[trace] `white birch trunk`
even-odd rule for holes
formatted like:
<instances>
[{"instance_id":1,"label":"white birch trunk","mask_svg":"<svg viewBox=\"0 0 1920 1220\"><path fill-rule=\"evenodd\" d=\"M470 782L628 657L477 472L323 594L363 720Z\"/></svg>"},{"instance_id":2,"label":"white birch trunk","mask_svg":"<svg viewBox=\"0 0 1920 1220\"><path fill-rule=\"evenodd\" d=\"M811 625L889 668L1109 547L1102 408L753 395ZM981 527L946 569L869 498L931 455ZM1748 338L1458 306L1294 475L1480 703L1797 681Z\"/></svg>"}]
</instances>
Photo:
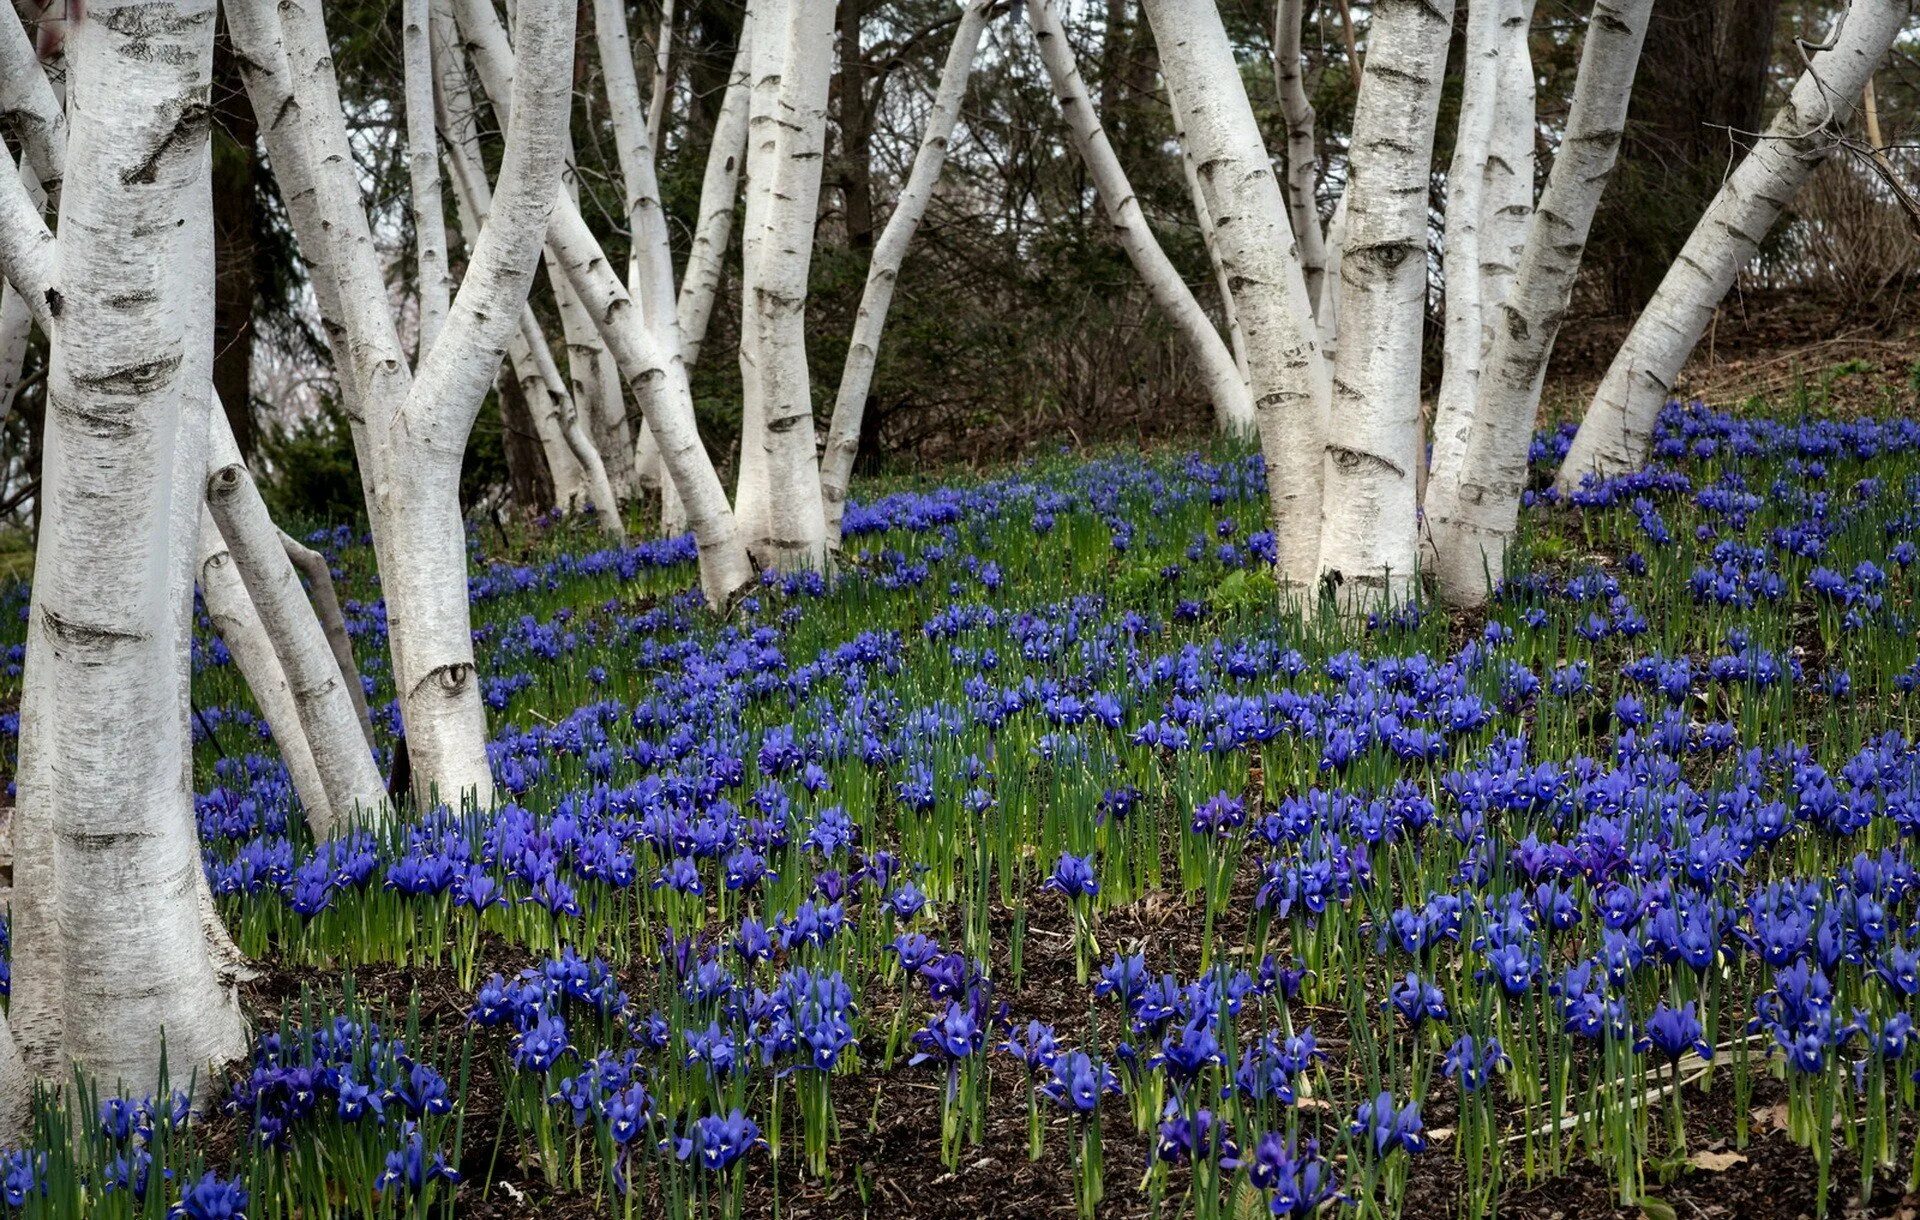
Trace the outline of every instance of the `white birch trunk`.
<instances>
[{"instance_id":1,"label":"white birch trunk","mask_svg":"<svg viewBox=\"0 0 1920 1220\"><path fill-rule=\"evenodd\" d=\"M473 249L445 328L416 373L410 376L385 299L381 271L353 179L325 29L318 12L297 0L279 5L293 99L307 118L302 142L323 246L366 418L358 441L386 599L394 669L417 789L442 800L492 802L486 720L473 660L464 539L458 497L459 468L468 435L520 313L559 188L569 107L573 34L570 10L559 0L523 0L526 35L492 218ZM271 14L255 11L252 23L271 30Z\"/></svg>"},{"instance_id":2,"label":"white birch trunk","mask_svg":"<svg viewBox=\"0 0 1920 1220\"><path fill-rule=\"evenodd\" d=\"M1344 186L1328 227L1326 243L1326 264L1316 308L1316 323L1323 357L1329 368L1336 364L1339 344L1340 300L1344 287L1342 268L1342 251L1346 241L1347 221L1347 198Z\"/></svg>"},{"instance_id":3,"label":"white birch trunk","mask_svg":"<svg viewBox=\"0 0 1920 1220\"><path fill-rule=\"evenodd\" d=\"M631 242L627 282L628 294L641 303L644 320L671 364L678 361L680 367L669 375L682 381L687 378L678 318L669 230L658 184L650 126L642 115L625 21L624 5L616 0L595 0L596 33L622 177ZM643 458L654 468L646 473L657 488L659 480L657 447L637 447L621 411L617 438L609 435L609 443L623 445L622 470L629 485L636 486ZM620 386L616 366L609 383L617 395Z\"/></svg>"},{"instance_id":4,"label":"white birch trunk","mask_svg":"<svg viewBox=\"0 0 1920 1220\"><path fill-rule=\"evenodd\" d=\"M1179 121L1181 109L1169 88L1170 107L1175 119L1174 136L1179 149L1182 168L1210 267L1214 274L1216 291L1219 296L1229 349L1243 385L1248 384L1249 376L1244 337L1233 302L1231 288L1226 270L1220 259L1216 226L1201 183L1198 164L1193 157L1191 143ZM1244 431L1251 429L1251 399L1249 391L1247 398L1248 418L1240 427Z\"/></svg>"},{"instance_id":5,"label":"white birch trunk","mask_svg":"<svg viewBox=\"0 0 1920 1220\"><path fill-rule=\"evenodd\" d=\"M17 142L23 163L32 170L49 198L57 200L65 166L68 119L23 24L12 20L0 20L0 126Z\"/></svg>"},{"instance_id":6,"label":"white birch trunk","mask_svg":"<svg viewBox=\"0 0 1920 1220\"><path fill-rule=\"evenodd\" d=\"M1462 94L1457 121L1456 140L1447 175L1443 268L1445 321L1443 373L1435 403L1435 422L1448 421L1448 427L1434 429L1431 468L1436 479L1449 482L1457 478L1478 391L1484 350L1482 311L1486 302L1481 270L1488 257L1481 244L1490 226L1487 192L1505 49L1503 0L1468 0Z\"/></svg>"},{"instance_id":7,"label":"white birch trunk","mask_svg":"<svg viewBox=\"0 0 1920 1220\"><path fill-rule=\"evenodd\" d=\"M368 747L374 747L375 741L365 691L328 562L323 555L307 547L282 531L279 540L289 560L305 579L314 612L322 627L331 650L345 680Z\"/></svg>"},{"instance_id":8,"label":"white birch trunk","mask_svg":"<svg viewBox=\"0 0 1920 1220\"><path fill-rule=\"evenodd\" d=\"M821 473L829 540L836 548L879 346L900 268L939 181L972 68L989 16L992 0L967 0L940 76L929 115L907 182L872 252L868 272L836 398Z\"/></svg>"},{"instance_id":9,"label":"white birch trunk","mask_svg":"<svg viewBox=\"0 0 1920 1220\"><path fill-rule=\"evenodd\" d=\"M1497 100L1483 197L1487 215L1480 235L1482 360L1491 347L1497 328L1498 310L1509 294L1525 246L1527 228L1533 211L1536 170L1536 84L1529 42L1535 0L1505 0Z\"/></svg>"},{"instance_id":10,"label":"white birch trunk","mask_svg":"<svg viewBox=\"0 0 1920 1220\"><path fill-rule=\"evenodd\" d=\"M32 329L32 315L20 293L9 283L0 282L0 423L9 417L24 374L25 361Z\"/></svg>"},{"instance_id":11,"label":"white birch trunk","mask_svg":"<svg viewBox=\"0 0 1920 1220\"><path fill-rule=\"evenodd\" d=\"M390 813L383 777L375 764L342 669L281 542L280 537L222 418L212 426L212 469L206 481L206 502L261 624L278 657L310 755L321 776L328 804L305 811L317 838L324 839L357 826L378 823Z\"/></svg>"},{"instance_id":12,"label":"white birch trunk","mask_svg":"<svg viewBox=\"0 0 1920 1220\"><path fill-rule=\"evenodd\" d=\"M1685 363L1738 274L1817 165L1830 154L1856 108L1865 86L1910 15L1910 0L1854 0L1841 17L1829 49L1817 52L1759 141L1722 186L1619 351L1592 402L1556 481L1562 491L1575 490L1587 474L1606 477L1634 470L1645 460L1653 425Z\"/></svg>"},{"instance_id":13,"label":"white birch trunk","mask_svg":"<svg viewBox=\"0 0 1920 1220\"><path fill-rule=\"evenodd\" d=\"M1652 0L1597 0L1589 21L1565 135L1531 225L1514 288L1501 307L1501 322L1486 365L1459 480L1429 485L1428 512L1439 592L1450 605L1480 605L1504 571L1506 547L1516 527L1533 429L1546 368L1577 277L1594 213L1614 168Z\"/></svg>"},{"instance_id":14,"label":"white birch trunk","mask_svg":"<svg viewBox=\"0 0 1920 1220\"><path fill-rule=\"evenodd\" d=\"M210 211L207 127L214 13L211 3L94 6L67 25L72 172L63 185L58 256L51 280L37 280L7 261L7 276L37 296L58 293L50 359L42 521L22 709L11 1027L29 1069L57 1083L76 1066L114 1091L154 1091L164 1043L174 1083L245 1053L246 1025L209 952L198 899L199 855L193 819L186 687L199 473L204 470L212 337L211 261L201 258Z\"/></svg>"},{"instance_id":15,"label":"white birch trunk","mask_svg":"<svg viewBox=\"0 0 1920 1220\"><path fill-rule=\"evenodd\" d=\"M1453 15L1453 0L1375 0L1366 66L1356 108L1350 157L1341 315L1342 339L1333 377L1333 420L1325 445L1320 577L1344 613L1355 615L1397 608L1415 591L1419 467L1425 456L1421 422L1421 344L1428 276L1428 188Z\"/></svg>"},{"instance_id":16,"label":"white birch trunk","mask_svg":"<svg viewBox=\"0 0 1920 1220\"><path fill-rule=\"evenodd\" d=\"M756 0L752 30L751 77L748 114L741 274L742 292L738 357L742 379L741 436L734 505L740 531L750 548L771 531L769 472L767 468L764 397L760 371L762 359L761 313L754 305L749 285L760 281L758 265L766 240L781 126L780 100L792 0Z\"/></svg>"},{"instance_id":17,"label":"white birch trunk","mask_svg":"<svg viewBox=\"0 0 1920 1220\"><path fill-rule=\"evenodd\" d=\"M649 156L659 155L672 84L672 44L675 20L675 0L661 0L661 17L656 40L652 86L648 109L646 130Z\"/></svg>"},{"instance_id":18,"label":"white birch trunk","mask_svg":"<svg viewBox=\"0 0 1920 1220\"><path fill-rule=\"evenodd\" d=\"M1322 231L1316 195L1318 162L1315 128L1316 115L1304 86L1301 29L1308 5L1305 0L1278 0L1275 15L1274 66L1279 103L1287 134L1286 189L1291 224L1298 246L1309 301L1320 303L1328 253Z\"/></svg>"},{"instance_id":19,"label":"white birch trunk","mask_svg":"<svg viewBox=\"0 0 1920 1220\"><path fill-rule=\"evenodd\" d=\"M1331 389L1328 368L1318 348L1315 325L1280 183L1275 177L1218 12L1211 0L1145 0L1166 78L1178 102L1216 228L1221 263L1227 268L1247 347L1254 412L1266 464L1279 578L1289 601L1308 595L1318 571L1322 467Z\"/></svg>"},{"instance_id":20,"label":"white birch trunk","mask_svg":"<svg viewBox=\"0 0 1920 1220\"><path fill-rule=\"evenodd\" d=\"M1253 423L1253 403L1229 347L1151 233L1132 188L1112 148L1080 73L1053 0L1026 0L1027 15L1075 149L1086 166L1116 238L1140 276L1155 304L1166 314L1190 351L1207 389L1221 431L1240 431ZM1168 74L1169 93L1180 95L1193 88L1216 89L1219 84L1178 81ZM1217 226L1225 226L1217 210L1212 216ZM1206 157L1195 155L1204 170Z\"/></svg>"},{"instance_id":21,"label":"white birch trunk","mask_svg":"<svg viewBox=\"0 0 1920 1220\"><path fill-rule=\"evenodd\" d=\"M596 518L603 531L617 538L625 537L617 502L603 461L583 421L578 399L565 383L548 345L543 340L532 345L532 356L548 389L552 423L570 454L583 473L587 500L596 509ZM539 325L530 305L524 305L520 334L539 336ZM555 290L558 296L564 288L571 299L572 293L563 273L556 273ZM576 299L572 299L573 308L584 311Z\"/></svg>"},{"instance_id":22,"label":"white birch trunk","mask_svg":"<svg viewBox=\"0 0 1920 1220\"><path fill-rule=\"evenodd\" d=\"M451 280L434 121L434 84L429 36L430 16L427 0L403 0L403 63L407 153L415 230L416 269L419 297L417 361L428 353L445 323L451 300Z\"/></svg>"},{"instance_id":23,"label":"white birch trunk","mask_svg":"<svg viewBox=\"0 0 1920 1220\"><path fill-rule=\"evenodd\" d=\"M567 514L581 511L593 497L587 473L567 441L565 421L573 410L568 392L551 361L536 355L544 349L544 333L536 327L530 333L524 315L521 327L509 338L508 363L523 395L554 487L556 509Z\"/></svg>"},{"instance_id":24,"label":"white birch trunk","mask_svg":"<svg viewBox=\"0 0 1920 1220\"><path fill-rule=\"evenodd\" d=\"M784 570L825 569L827 536L806 343L806 302L825 151L826 111L834 58L835 14L832 4L790 3L777 108L777 138L758 257L745 269L744 294L755 315L759 350L756 368L761 416L757 433L764 448L766 507L764 530L747 535L748 548L762 567Z\"/></svg>"},{"instance_id":25,"label":"white birch trunk","mask_svg":"<svg viewBox=\"0 0 1920 1220\"><path fill-rule=\"evenodd\" d=\"M729 82L716 121L704 172L695 232L678 298L677 315L682 338L683 358L688 370L696 365L721 280L733 223L740 178L745 164L755 10L750 5Z\"/></svg>"},{"instance_id":26,"label":"white birch trunk","mask_svg":"<svg viewBox=\"0 0 1920 1220\"><path fill-rule=\"evenodd\" d=\"M198 581L208 617L219 634L268 725L304 814L326 824L330 803L325 784L313 758L285 673L236 568L216 522L206 513L201 524Z\"/></svg>"}]
</instances>

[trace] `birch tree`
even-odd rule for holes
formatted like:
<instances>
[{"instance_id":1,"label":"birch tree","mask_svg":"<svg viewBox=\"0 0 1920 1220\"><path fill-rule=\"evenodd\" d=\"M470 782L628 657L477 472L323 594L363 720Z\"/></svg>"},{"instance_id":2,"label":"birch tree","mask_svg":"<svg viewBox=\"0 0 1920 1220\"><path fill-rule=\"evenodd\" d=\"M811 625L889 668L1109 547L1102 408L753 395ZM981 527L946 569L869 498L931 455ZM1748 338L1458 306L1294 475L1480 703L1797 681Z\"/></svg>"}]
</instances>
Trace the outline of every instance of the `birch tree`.
<instances>
[{"instance_id":1,"label":"birch tree","mask_svg":"<svg viewBox=\"0 0 1920 1220\"><path fill-rule=\"evenodd\" d=\"M1278 0L1275 12L1274 37L1274 70L1279 103L1286 130L1286 192L1292 229L1299 246L1303 275L1309 300L1318 311L1326 269L1326 242L1322 231L1317 199L1318 155L1315 130L1316 116L1304 84L1301 32L1308 5L1305 0Z\"/></svg>"},{"instance_id":2,"label":"birch tree","mask_svg":"<svg viewBox=\"0 0 1920 1220\"><path fill-rule=\"evenodd\" d=\"M270 13L262 0L247 0L245 17L230 20L247 52L250 88L303 251L315 273L317 298L340 337L348 402L387 605L390 645L413 772L421 789L445 800L491 802L492 787L485 749L487 730L473 655L458 477L467 437L524 304L563 170L573 34L569 8L555 0L522 0L523 56L507 129L507 145L488 225L475 243L444 328L415 370L405 358L384 292L384 280L355 182L324 23L318 10L295 0ZM297 113L261 108L262 95L277 92Z\"/></svg>"},{"instance_id":3,"label":"birch tree","mask_svg":"<svg viewBox=\"0 0 1920 1220\"><path fill-rule=\"evenodd\" d=\"M1788 98L1761 137L1719 190L1615 357L1590 406L1556 481L1562 492L1575 490L1586 476L1606 477L1635 469L1645 460L1649 439L1659 411L1729 288L1814 169L1833 151L1837 135L1852 116L1866 84L1910 16L1911 0L1854 0L1841 15L1828 42L1814 52Z\"/></svg>"},{"instance_id":4,"label":"birch tree","mask_svg":"<svg viewBox=\"0 0 1920 1220\"><path fill-rule=\"evenodd\" d=\"M152 1091L159 1085L163 1043L175 1082L238 1057L246 1047L245 1022L210 950L202 918L200 861L189 780L188 643L210 404L212 285L207 111L215 14L210 2L116 4L106 0L67 22L70 173L62 185L57 244L15 176L0 174L0 269L23 294L51 341L41 519L22 702L9 1034L20 1054L0 1053L0 1081L13 1119L27 1075L58 1083L76 1068L120 1091Z\"/></svg>"},{"instance_id":5,"label":"birch tree","mask_svg":"<svg viewBox=\"0 0 1920 1220\"><path fill-rule=\"evenodd\" d=\"M733 224L740 181L745 162L755 9L749 7L705 163L697 223L677 301L676 314L682 337L684 365L689 369L696 366L716 297Z\"/></svg>"},{"instance_id":6,"label":"birch tree","mask_svg":"<svg viewBox=\"0 0 1920 1220\"><path fill-rule=\"evenodd\" d=\"M633 300L569 196L556 189L546 233L546 256L564 269L617 364L621 378L640 405L699 550L701 585L710 607L726 609L756 579L738 524L698 432L683 364L662 352ZM487 0L459 0L454 9L482 86L497 111L519 87L513 49Z\"/></svg>"},{"instance_id":7,"label":"birch tree","mask_svg":"<svg viewBox=\"0 0 1920 1220\"><path fill-rule=\"evenodd\" d=\"M349 828L378 821L389 811L383 778L375 764L343 669L299 581L297 573L222 416L212 425L211 470L206 481L206 504L283 675L296 715L301 741L320 776L325 796L322 805L303 805L316 837L324 839Z\"/></svg>"},{"instance_id":8,"label":"birch tree","mask_svg":"<svg viewBox=\"0 0 1920 1220\"><path fill-rule=\"evenodd\" d=\"M1331 390L1327 365L1319 350L1313 316L1281 186L1274 174L1217 9L1211 0L1144 0L1166 77L1200 170L1203 191L1216 228L1218 254L1227 271L1247 348L1254 416L1267 466L1279 577L1288 597L1304 596L1318 576L1322 462Z\"/></svg>"},{"instance_id":9,"label":"birch tree","mask_svg":"<svg viewBox=\"0 0 1920 1220\"><path fill-rule=\"evenodd\" d=\"M1333 426L1326 437L1320 575L1344 610L1363 612L1397 606L1414 590L1418 467L1424 457L1420 409L1421 335L1427 286L1427 195L1434 139L1453 19L1453 0L1375 0L1367 65L1356 108L1346 197L1348 208L1342 264L1341 340L1332 383Z\"/></svg>"},{"instance_id":10,"label":"birch tree","mask_svg":"<svg viewBox=\"0 0 1920 1220\"><path fill-rule=\"evenodd\" d=\"M1533 427L1547 365L1577 277L1594 214L1614 167L1652 0L1597 0L1589 19L1565 135L1530 226L1516 281L1501 309L1502 320L1488 358L1458 478L1429 484L1427 510L1435 556L1435 573L1442 598L1455 605L1480 605L1504 569L1506 547L1516 529ZM1439 429L1459 426L1443 415Z\"/></svg>"},{"instance_id":11,"label":"birch tree","mask_svg":"<svg viewBox=\"0 0 1920 1220\"><path fill-rule=\"evenodd\" d=\"M1497 240L1489 230L1494 132L1498 122L1506 50L1504 0L1468 0L1461 96L1454 149L1447 176L1443 268L1445 321L1443 374L1438 391L1434 416L1469 424L1478 392L1484 350L1483 314L1488 307L1482 270L1486 260L1481 239ZM1435 476L1444 480L1455 478L1467 444L1465 426L1434 431L1432 465Z\"/></svg>"},{"instance_id":12,"label":"birch tree","mask_svg":"<svg viewBox=\"0 0 1920 1220\"><path fill-rule=\"evenodd\" d=\"M907 180L894 209L873 248L867 276L835 402L820 476L830 542L837 547L849 483L857 454L880 341L901 266L938 183L980 43L995 0L966 0L947 58L943 66L929 116Z\"/></svg>"},{"instance_id":13,"label":"birch tree","mask_svg":"<svg viewBox=\"0 0 1920 1220\"><path fill-rule=\"evenodd\" d=\"M1207 389L1217 425L1226 432L1244 429L1254 421L1248 388L1228 346L1152 234L1131 185L1112 148L1081 75L1053 0L1027 0L1026 13L1074 147L1088 171L1114 234L1157 306L1168 316L1195 361ZM1168 72L1169 93L1198 86L1178 81ZM1224 222L1216 211L1212 218L1217 228Z\"/></svg>"},{"instance_id":14,"label":"birch tree","mask_svg":"<svg viewBox=\"0 0 1920 1220\"><path fill-rule=\"evenodd\" d=\"M1482 328L1482 361L1495 336L1500 306L1507 297L1517 271L1533 209L1536 171L1536 83L1529 41L1536 0L1503 0L1499 82L1482 199L1486 217L1480 229L1478 245L1481 259L1480 319ZM1444 438L1435 435L1436 451Z\"/></svg>"}]
</instances>

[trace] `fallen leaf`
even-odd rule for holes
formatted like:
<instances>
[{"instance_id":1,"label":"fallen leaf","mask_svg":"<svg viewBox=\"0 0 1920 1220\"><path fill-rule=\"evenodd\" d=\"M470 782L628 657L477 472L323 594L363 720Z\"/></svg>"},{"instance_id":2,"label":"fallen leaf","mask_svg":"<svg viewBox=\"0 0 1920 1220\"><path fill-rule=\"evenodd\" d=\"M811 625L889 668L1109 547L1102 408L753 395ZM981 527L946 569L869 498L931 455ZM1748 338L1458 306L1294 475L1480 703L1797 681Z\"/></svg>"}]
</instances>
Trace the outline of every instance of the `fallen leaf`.
<instances>
[{"instance_id":1,"label":"fallen leaf","mask_svg":"<svg viewBox=\"0 0 1920 1220\"><path fill-rule=\"evenodd\" d=\"M1767 1131L1783 1130L1787 1128L1789 1120L1788 1106L1784 1103L1777 1103L1770 1106L1753 1109L1750 1113L1750 1118L1755 1127Z\"/></svg>"},{"instance_id":2,"label":"fallen leaf","mask_svg":"<svg viewBox=\"0 0 1920 1220\"><path fill-rule=\"evenodd\" d=\"M1714 1173L1724 1172L1736 1165L1744 1163L1749 1159L1743 1154L1736 1151L1702 1151L1694 1153L1689 1157L1689 1163L1695 1168Z\"/></svg>"}]
</instances>

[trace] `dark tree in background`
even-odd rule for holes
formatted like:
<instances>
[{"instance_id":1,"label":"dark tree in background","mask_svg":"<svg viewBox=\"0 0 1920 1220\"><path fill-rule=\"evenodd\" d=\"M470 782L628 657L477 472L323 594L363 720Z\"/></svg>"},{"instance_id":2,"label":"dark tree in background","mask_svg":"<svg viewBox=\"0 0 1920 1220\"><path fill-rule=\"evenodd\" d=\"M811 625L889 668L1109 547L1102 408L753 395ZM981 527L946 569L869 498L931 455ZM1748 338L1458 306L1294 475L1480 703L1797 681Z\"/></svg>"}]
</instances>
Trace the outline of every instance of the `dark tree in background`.
<instances>
[{"instance_id":1,"label":"dark tree in background","mask_svg":"<svg viewBox=\"0 0 1920 1220\"><path fill-rule=\"evenodd\" d=\"M216 42L213 71L212 196L215 289L213 381L242 454L250 459L257 448L250 391L258 265L261 249L258 198L263 185L257 172L257 121L246 94L237 59L223 29Z\"/></svg>"},{"instance_id":2,"label":"dark tree in background","mask_svg":"<svg viewBox=\"0 0 1920 1220\"><path fill-rule=\"evenodd\" d=\"M1618 172L1609 189L1597 227L1594 270L1603 277L1611 310L1636 313L1648 300L1727 173L1746 152L1768 119L1770 77L1780 0L1669 0L1655 6L1635 82Z\"/></svg>"}]
</instances>

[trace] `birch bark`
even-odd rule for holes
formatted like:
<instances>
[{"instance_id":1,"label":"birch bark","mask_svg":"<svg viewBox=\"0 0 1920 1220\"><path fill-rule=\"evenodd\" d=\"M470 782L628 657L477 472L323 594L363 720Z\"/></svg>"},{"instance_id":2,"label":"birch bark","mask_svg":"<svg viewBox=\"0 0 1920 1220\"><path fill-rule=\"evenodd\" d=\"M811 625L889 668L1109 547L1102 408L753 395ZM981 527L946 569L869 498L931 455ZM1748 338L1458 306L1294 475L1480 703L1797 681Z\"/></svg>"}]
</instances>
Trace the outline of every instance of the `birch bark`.
<instances>
[{"instance_id":1,"label":"birch bark","mask_svg":"<svg viewBox=\"0 0 1920 1220\"><path fill-rule=\"evenodd\" d=\"M1574 286L1595 211L1614 167L1653 0L1597 0L1589 21L1565 135L1533 219L1513 290L1501 307L1501 322L1487 362L1459 479L1429 484L1428 512L1439 592L1449 604L1480 605L1503 574L1507 545L1515 530L1527 472L1527 459L1545 371Z\"/></svg>"},{"instance_id":2,"label":"birch bark","mask_svg":"<svg viewBox=\"0 0 1920 1220\"><path fill-rule=\"evenodd\" d=\"M1281 187L1274 175L1218 11L1211 0L1144 0L1171 92L1182 110L1182 126L1190 137L1246 342L1255 420L1266 462L1277 554L1277 574L1289 601L1307 596L1318 573L1322 464L1331 390L1327 365L1319 350L1313 317Z\"/></svg>"},{"instance_id":3,"label":"birch bark","mask_svg":"<svg viewBox=\"0 0 1920 1220\"><path fill-rule=\"evenodd\" d=\"M206 480L206 504L230 553L258 619L274 649L292 697L299 724L327 796L327 804L306 811L317 838L327 838L360 825L381 821L390 812L383 778L372 757L345 675L281 542L281 538L226 428L223 413L213 428L212 469Z\"/></svg>"},{"instance_id":4,"label":"birch bark","mask_svg":"<svg viewBox=\"0 0 1920 1220\"><path fill-rule=\"evenodd\" d=\"M331 804L301 723L285 673L240 577L216 522L208 513L201 523L198 581L208 617L226 645L234 663L265 718L304 814L325 824Z\"/></svg>"},{"instance_id":5,"label":"birch bark","mask_svg":"<svg viewBox=\"0 0 1920 1220\"><path fill-rule=\"evenodd\" d=\"M1332 381L1333 412L1340 425L1326 436L1319 578L1344 613L1356 615L1398 608L1415 589L1419 466L1424 459L1420 397L1421 347L1428 277L1428 189L1453 16L1453 0L1375 0L1365 72L1356 107L1346 197L1348 208L1342 267L1341 341Z\"/></svg>"},{"instance_id":6,"label":"birch bark","mask_svg":"<svg viewBox=\"0 0 1920 1220\"><path fill-rule=\"evenodd\" d=\"M279 541L289 560L306 580L314 612L322 627L331 650L345 680L368 747L372 748L375 743L365 691L329 565L325 557L281 531Z\"/></svg>"},{"instance_id":7,"label":"birch bark","mask_svg":"<svg viewBox=\"0 0 1920 1220\"><path fill-rule=\"evenodd\" d=\"M1535 0L1504 0L1500 75L1484 197L1488 216L1480 234L1482 353L1489 351L1496 333L1499 308L1509 294L1524 249L1528 224L1533 211L1536 170L1536 84L1529 42Z\"/></svg>"},{"instance_id":8,"label":"birch bark","mask_svg":"<svg viewBox=\"0 0 1920 1220\"><path fill-rule=\"evenodd\" d=\"M1326 267L1327 253L1316 197L1318 161L1315 131L1316 115L1304 86L1301 30L1307 7L1305 0L1278 0L1275 13L1274 67L1279 103L1287 134L1286 191L1292 229L1299 246L1303 274L1309 300L1319 307Z\"/></svg>"},{"instance_id":9,"label":"birch bark","mask_svg":"<svg viewBox=\"0 0 1920 1220\"><path fill-rule=\"evenodd\" d=\"M683 362L689 370L696 365L718 290L733 223L740 178L745 163L752 52L756 12L750 4L731 74L716 121L704 171L697 223L678 298L677 317L682 336Z\"/></svg>"},{"instance_id":10,"label":"birch bark","mask_svg":"<svg viewBox=\"0 0 1920 1220\"><path fill-rule=\"evenodd\" d=\"M1504 0L1468 0L1462 92L1453 153L1447 176L1443 269L1445 320L1442 375L1435 406L1435 420L1457 421L1457 425L1434 429L1431 469L1436 479L1457 480L1479 387L1485 349L1482 312L1486 305L1482 269L1487 259L1482 240L1491 241L1488 191L1507 40L1504 29Z\"/></svg>"},{"instance_id":11,"label":"birch bark","mask_svg":"<svg viewBox=\"0 0 1920 1220\"><path fill-rule=\"evenodd\" d=\"M1910 0L1854 0L1841 16L1828 49L1818 51L1759 141L1722 186L1618 352L1591 405L1555 482L1563 492L1575 491L1586 476L1606 477L1632 471L1643 462L1658 413L1728 289L1815 167L1829 155L1872 74L1904 26L1911 10Z\"/></svg>"},{"instance_id":12,"label":"birch bark","mask_svg":"<svg viewBox=\"0 0 1920 1220\"><path fill-rule=\"evenodd\" d=\"M158 1085L162 1038L175 1081L243 1054L246 1023L216 971L198 908L199 853L193 820L185 682L197 531L197 470L204 470L212 339L211 260L200 259L210 212L207 114L214 19L211 3L98 3L67 26L71 165L61 198L59 243L50 279L38 280L1 255L9 279L59 303L41 319L52 322L42 520L22 708L11 1029L33 1074L58 1081L76 1066L109 1087L151 1091ZM29 249L52 248L36 218Z\"/></svg>"},{"instance_id":13,"label":"birch bark","mask_svg":"<svg viewBox=\"0 0 1920 1220\"><path fill-rule=\"evenodd\" d=\"M836 35L834 6L801 2L789 4L785 54L777 106L779 122L759 257L748 267L743 289L757 318L759 398L767 500L764 532L748 535L748 547L762 567L784 570L825 569L827 530L818 458L805 327L809 277L825 151L826 114Z\"/></svg>"}]
</instances>

